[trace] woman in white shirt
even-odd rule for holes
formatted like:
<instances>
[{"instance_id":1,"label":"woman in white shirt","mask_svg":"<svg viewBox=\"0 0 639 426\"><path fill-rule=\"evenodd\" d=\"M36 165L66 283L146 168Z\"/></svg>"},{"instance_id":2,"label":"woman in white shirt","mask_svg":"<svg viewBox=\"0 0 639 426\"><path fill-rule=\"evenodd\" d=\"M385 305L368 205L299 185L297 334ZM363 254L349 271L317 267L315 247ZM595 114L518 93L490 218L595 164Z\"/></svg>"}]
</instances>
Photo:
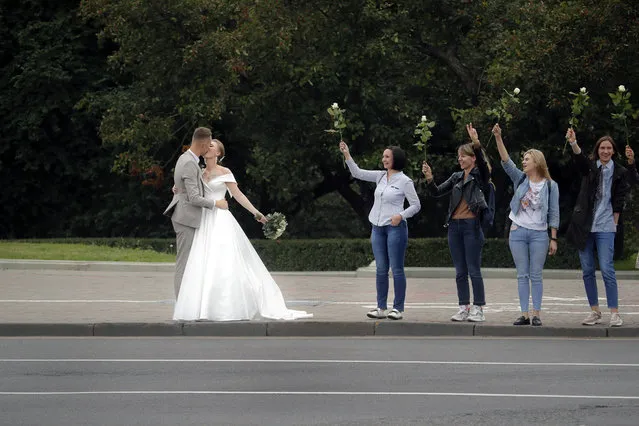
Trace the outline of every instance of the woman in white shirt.
<instances>
[{"instance_id":1,"label":"woman in white shirt","mask_svg":"<svg viewBox=\"0 0 639 426\"><path fill-rule=\"evenodd\" d=\"M339 147L344 156L347 165L353 177L362 180L376 183L373 206L369 214L369 220L372 225L371 242L376 265L377 308L373 309L366 314L370 318L379 319L387 317L399 321L403 316L406 288L406 279L404 269L404 262L408 239L408 233L406 220L419 212L421 206L412 180L402 172L406 162L406 157L404 151L396 146L387 147L383 152L382 163L385 170L361 170L351 157L348 146L341 140ZM394 287L393 309L386 315L389 284L389 266L392 271ZM404 208L405 200L409 201L409 208Z\"/></svg>"},{"instance_id":2,"label":"woman in white shirt","mask_svg":"<svg viewBox=\"0 0 639 426\"><path fill-rule=\"evenodd\" d=\"M509 156L502 139L500 126L496 124L492 131L495 136L503 168L514 184L514 194L510 203L511 211L509 217L512 221L509 238L509 245L517 271L518 288L521 313L513 325L525 325L542 326L540 315L543 291L543 269L547 254L552 255L557 251L557 229L559 225L559 194L558 185L551 179L543 152L533 149L527 150L522 161L523 172L519 170ZM532 321L529 317L529 299L532 288L533 314ZM548 226L551 230L551 237L548 236Z\"/></svg>"}]
</instances>

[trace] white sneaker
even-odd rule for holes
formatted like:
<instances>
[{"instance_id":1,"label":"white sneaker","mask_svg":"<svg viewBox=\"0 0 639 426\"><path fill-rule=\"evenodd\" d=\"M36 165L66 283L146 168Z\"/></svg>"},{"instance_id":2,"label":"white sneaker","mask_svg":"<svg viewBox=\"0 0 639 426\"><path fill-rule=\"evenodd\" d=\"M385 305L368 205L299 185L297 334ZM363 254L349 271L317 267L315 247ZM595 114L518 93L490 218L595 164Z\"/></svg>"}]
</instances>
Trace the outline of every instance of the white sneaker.
<instances>
[{"instance_id":1,"label":"white sneaker","mask_svg":"<svg viewBox=\"0 0 639 426\"><path fill-rule=\"evenodd\" d=\"M378 308L376 308L371 310L367 313L367 317L375 319L382 319L387 317L386 313L384 309Z\"/></svg>"},{"instance_id":2,"label":"white sneaker","mask_svg":"<svg viewBox=\"0 0 639 426\"><path fill-rule=\"evenodd\" d=\"M583 325L587 325L591 326L596 324L600 324L602 321L602 315L600 311L591 311L588 315L582 322Z\"/></svg>"},{"instance_id":3,"label":"white sneaker","mask_svg":"<svg viewBox=\"0 0 639 426\"><path fill-rule=\"evenodd\" d=\"M394 320L398 320L403 318L403 316L401 312L396 309L392 309L390 313L388 314L388 318Z\"/></svg>"},{"instance_id":4,"label":"white sneaker","mask_svg":"<svg viewBox=\"0 0 639 426\"><path fill-rule=\"evenodd\" d=\"M481 307L476 305L473 305L470 310L470 312L468 316L468 321L473 322L481 322L485 321L485 317L483 311Z\"/></svg>"},{"instance_id":5,"label":"white sneaker","mask_svg":"<svg viewBox=\"0 0 639 426\"><path fill-rule=\"evenodd\" d=\"M620 316L617 312L613 312L611 315L610 323L610 327L618 327L622 326L623 322L622 318Z\"/></svg>"},{"instance_id":6,"label":"white sneaker","mask_svg":"<svg viewBox=\"0 0 639 426\"><path fill-rule=\"evenodd\" d=\"M456 314L451 317L451 320L454 321L459 322L463 322L467 320L469 315L469 313L468 309L469 309L468 305L460 305L459 310Z\"/></svg>"}]
</instances>

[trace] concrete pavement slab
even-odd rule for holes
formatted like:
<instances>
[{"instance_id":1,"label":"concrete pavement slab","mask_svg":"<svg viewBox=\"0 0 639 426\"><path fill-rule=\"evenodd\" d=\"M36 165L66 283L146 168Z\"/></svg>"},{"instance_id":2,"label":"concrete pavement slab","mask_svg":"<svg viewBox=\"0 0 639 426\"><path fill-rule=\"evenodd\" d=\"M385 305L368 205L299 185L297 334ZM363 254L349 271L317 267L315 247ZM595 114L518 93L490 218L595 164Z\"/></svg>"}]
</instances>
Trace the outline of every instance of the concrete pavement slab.
<instances>
[{"instance_id":1,"label":"concrete pavement slab","mask_svg":"<svg viewBox=\"0 0 639 426\"><path fill-rule=\"evenodd\" d=\"M373 335L524 336L544 335L583 337L639 337L639 280L619 275L620 310L625 325L620 329L606 329L609 313L604 309L604 324L595 328L581 326L581 321L589 311L581 277L549 278L545 271L541 332L511 325L520 312L515 274L510 269L511 277L485 278L487 305L484 310L488 321L480 325L451 323L450 318L457 310L457 295L454 277L409 277L408 281L404 319L396 322L389 320L373 321L366 318L366 311L376 306L374 278L359 276L353 272L303 273L273 273L289 307L314 313L314 318L290 322L276 321L245 321L229 323L175 323L171 321L174 303L172 266L168 271L103 270L88 268L84 270L49 268L45 262L36 269L31 261L29 268L0 268L0 335L157 335L290 336ZM605 294L600 281L600 305L605 308ZM390 305L393 297L391 280Z\"/></svg>"}]
</instances>

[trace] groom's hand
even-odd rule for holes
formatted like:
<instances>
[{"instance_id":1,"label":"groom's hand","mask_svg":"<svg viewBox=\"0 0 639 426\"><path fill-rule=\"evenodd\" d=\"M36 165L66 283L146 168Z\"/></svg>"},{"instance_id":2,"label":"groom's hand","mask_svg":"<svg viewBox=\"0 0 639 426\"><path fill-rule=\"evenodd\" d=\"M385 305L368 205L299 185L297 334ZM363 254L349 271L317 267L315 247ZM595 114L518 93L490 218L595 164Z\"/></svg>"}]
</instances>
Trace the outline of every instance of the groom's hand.
<instances>
[{"instance_id":1,"label":"groom's hand","mask_svg":"<svg viewBox=\"0 0 639 426\"><path fill-rule=\"evenodd\" d=\"M220 209L227 210L228 210L228 203L226 199L215 200L215 206Z\"/></svg>"}]
</instances>

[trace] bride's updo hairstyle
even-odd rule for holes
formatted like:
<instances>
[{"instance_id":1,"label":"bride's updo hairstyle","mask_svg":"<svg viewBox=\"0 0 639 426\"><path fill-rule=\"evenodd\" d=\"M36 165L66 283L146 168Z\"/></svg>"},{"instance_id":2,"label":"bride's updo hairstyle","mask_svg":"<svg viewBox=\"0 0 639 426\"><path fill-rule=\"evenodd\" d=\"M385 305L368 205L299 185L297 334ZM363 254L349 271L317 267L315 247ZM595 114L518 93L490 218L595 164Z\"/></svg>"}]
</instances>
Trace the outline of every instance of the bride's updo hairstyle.
<instances>
[{"instance_id":1,"label":"bride's updo hairstyle","mask_svg":"<svg viewBox=\"0 0 639 426\"><path fill-rule=\"evenodd\" d=\"M225 156L225 148L223 144L220 140L216 139L213 139L212 142L214 142L218 147L219 152L220 150L220 156L217 161L218 161L219 164L223 159Z\"/></svg>"}]
</instances>

